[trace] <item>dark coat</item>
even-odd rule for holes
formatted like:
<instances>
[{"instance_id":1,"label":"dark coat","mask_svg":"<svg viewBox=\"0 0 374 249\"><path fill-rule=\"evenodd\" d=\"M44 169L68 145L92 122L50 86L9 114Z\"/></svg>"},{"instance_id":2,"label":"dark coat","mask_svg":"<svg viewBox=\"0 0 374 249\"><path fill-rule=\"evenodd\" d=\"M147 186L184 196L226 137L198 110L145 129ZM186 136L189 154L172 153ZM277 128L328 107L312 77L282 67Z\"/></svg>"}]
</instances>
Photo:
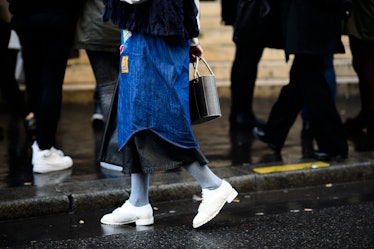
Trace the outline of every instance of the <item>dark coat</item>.
<instances>
[{"instance_id":1,"label":"dark coat","mask_svg":"<svg viewBox=\"0 0 374 249\"><path fill-rule=\"evenodd\" d=\"M238 4L239 0L221 0L221 15L222 21L224 25L234 25L237 13Z\"/></svg>"},{"instance_id":2,"label":"dark coat","mask_svg":"<svg viewBox=\"0 0 374 249\"><path fill-rule=\"evenodd\" d=\"M282 0L282 22L285 51L287 55L292 54L325 54L344 53L344 48L341 41L344 0Z\"/></svg>"},{"instance_id":3,"label":"dark coat","mask_svg":"<svg viewBox=\"0 0 374 249\"><path fill-rule=\"evenodd\" d=\"M102 0L86 0L86 2L79 20L77 26L75 47L81 49L86 49L96 51L119 52L121 34L120 36L120 29L111 22L103 22L102 18L102 14L104 9L104 4Z\"/></svg>"},{"instance_id":4,"label":"dark coat","mask_svg":"<svg viewBox=\"0 0 374 249\"><path fill-rule=\"evenodd\" d=\"M171 40L186 40L199 36L199 30L197 20L197 15L198 11L196 6L194 0L166 0L150 1L140 4L130 4L116 0L104 0L105 8L103 16L104 20L112 20L112 22L120 28L128 30L135 33L139 33L167 38Z\"/></svg>"},{"instance_id":5,"label":"dark coat","mask_svg":"<svg viewBox=\"0 0 374 249\"><path fill-rule=\"evenodd\" d=\"M49 12L62 13L77 16L82 9L84 0L36 0L32 1L28 0L8 0L9 4L9 9L12 14L27 14L31 12L35 13L36 12L48 11Z\"/></svg>"},{"instance_id":6,"label":"dark coat","mask_svg":"<svg viewBox=\"0 0 374 249\"><path fill-rule=\"evenodd\" d=\"M242 44L248 46L257 46L282 49L283 47L280 4L279 0L239 0L237 8L234 27L233 40L236 44Z\"/></svg>"},{"instance_id":7,"label":"dark coat","mask_svg":"<svg viewBox=\"0 0 374 249\"><path fill-rule=\"evenodd\" d=\"M370 42L370 43L374 44L374 0L355 0L353 10L352 8L352 13L349 17L345 24L345 34L353 36L364 41Z\"/></svg>"}]
</instances>

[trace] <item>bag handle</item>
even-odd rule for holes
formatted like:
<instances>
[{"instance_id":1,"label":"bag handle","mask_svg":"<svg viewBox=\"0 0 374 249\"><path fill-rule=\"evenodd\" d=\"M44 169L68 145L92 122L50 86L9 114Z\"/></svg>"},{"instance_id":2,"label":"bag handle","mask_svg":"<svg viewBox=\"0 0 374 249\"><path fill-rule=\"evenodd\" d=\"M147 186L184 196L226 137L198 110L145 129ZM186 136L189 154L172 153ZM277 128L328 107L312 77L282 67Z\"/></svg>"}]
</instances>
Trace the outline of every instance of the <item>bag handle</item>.
<instances>
[{"instance_id":1,"label":"bag handle","mask_svg":"<svg viewBox=\"0 0 374 249\"><path fill-rule=\"evenodd\" d=\"M194 68L194 78L200 77L200 75L198 71L198 65L200 60L202 60L205 65L209 71L212 76L214 76L214 74L212 70L205 59L202 57L196 56L196 61L192 63Z\"/></svg>"}]
</instances>

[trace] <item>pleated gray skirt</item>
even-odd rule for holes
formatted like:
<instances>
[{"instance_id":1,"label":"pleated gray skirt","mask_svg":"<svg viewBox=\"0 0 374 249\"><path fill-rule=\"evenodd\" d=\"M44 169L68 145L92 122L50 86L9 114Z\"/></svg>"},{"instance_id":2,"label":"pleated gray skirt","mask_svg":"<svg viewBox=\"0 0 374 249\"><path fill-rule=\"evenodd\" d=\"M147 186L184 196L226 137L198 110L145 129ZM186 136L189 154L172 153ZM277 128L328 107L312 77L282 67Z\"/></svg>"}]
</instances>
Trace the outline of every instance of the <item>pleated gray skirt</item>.
<instances>
[{"instance_id":1,"label":"pleated gray skirt","mask_svg":"<svg viewBox=\"0 0 374 249\"><path fill-rule=\"evenodd\" d=\"M123 173L127 174L136 173L151 173L155 171L162 171L174 169L191 164L191 163L196 162L203 166L207 164L208 160L199 148L184 148L178 147L161 138L150 130L143 130L133 135L127 144L122 148L123 158Z\"/></svg>"}]
</instances>

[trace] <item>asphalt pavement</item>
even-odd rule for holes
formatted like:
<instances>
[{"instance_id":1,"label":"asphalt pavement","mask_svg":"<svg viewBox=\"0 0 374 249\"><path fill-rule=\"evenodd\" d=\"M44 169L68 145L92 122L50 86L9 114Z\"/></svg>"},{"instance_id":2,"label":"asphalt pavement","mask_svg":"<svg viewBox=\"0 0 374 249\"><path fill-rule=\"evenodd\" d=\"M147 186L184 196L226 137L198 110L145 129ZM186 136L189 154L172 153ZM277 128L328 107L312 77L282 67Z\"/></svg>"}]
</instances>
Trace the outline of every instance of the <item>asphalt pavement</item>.
<instances>
[{"instance_id":1,"label":"asphalt pavement","mask_svg":"<svg viewBox=\"0 0 374 249\"><path fill-rule=\"evenodd\" d=\"M71 169L47 174L33 174L30 161L32 137L25 135L22 121L10 117L5 105L0 106L0 220L10 220L20 218L114 207L120 205L127 199L130 188L130 177L118 171L105 168L96 163L96 154L102 133L102 126L94 125L89 121L93 108L93 103L64 103L63 105L56 146L73 158L74 165ZM264 144L252 138L250 131L237 131L230 134L228 119L230 99L224 95L221 99L222 118L203 124L194 126L195 135L210 162L209 166L219 176L227 180L241 193L254 192L264 190L281 189L374 179L374 151L362 152L356 151L354 142L349 141L350 149L348 159L340 161L320 162L302 159L302 151L300 138L301 124L300 117L294 124L282 152L282 160L272 157L271 150ZM152 175L150 186L150 202L189 199L195 195L199 195L201 190L195 180L182 169L178 171L158 172ZM360 105L359 96L338 95L337 106L343 120L357 115ZM265 121L277 97L256 97L254 107L257 117Z\"/></svg>"},{"instance_id":2,"label":"asphalt pavement","mask_svg":"<svg viewBox=\"0 0 374 249\"><path fill-rule=\"evenodd\" d=\"M357 182L341 183L336 184L243 193L239 194L233 202L224 206L222 211L211 221L198 229L193 229L192 220L195 215L200 201L197 197L192 199L158 202L153 202L155 224L150 226L136 226L132 224L120 226L115 226L100 224L100 219L103 214L110 212L112 208L57 214L6 221L0 221L0 247L16 249L36 248L52 248L56 249L69 248L129 248L133 249L160 248L190 249L249 248L332 248L373 248L374 242L374 195L373 190L374 180Z\"/></svg>"}]
</instances>

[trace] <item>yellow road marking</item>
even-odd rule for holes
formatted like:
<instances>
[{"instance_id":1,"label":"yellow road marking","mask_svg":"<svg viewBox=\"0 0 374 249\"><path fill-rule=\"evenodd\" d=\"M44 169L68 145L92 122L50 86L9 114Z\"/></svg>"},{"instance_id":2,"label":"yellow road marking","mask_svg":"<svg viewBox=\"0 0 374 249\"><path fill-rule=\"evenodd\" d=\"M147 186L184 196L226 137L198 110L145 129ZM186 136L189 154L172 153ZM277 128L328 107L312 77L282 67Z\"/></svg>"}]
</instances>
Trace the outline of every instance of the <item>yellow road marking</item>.
<instances>
[{"instance_id":1,"label":"yellow road marking","mask_svg":"<svg viewBox=\"0 0 374 249\"><path fill-rule=\"evenodd\" d=\"M311 162L295 164L281 165L265 167L254 168L253 171L257 173L264 174L276 172L291 171L306 169L310 168L329 167L330 165L331 164L324 162L318 161L316 162Z\"/></svg>"}]
</instances>

